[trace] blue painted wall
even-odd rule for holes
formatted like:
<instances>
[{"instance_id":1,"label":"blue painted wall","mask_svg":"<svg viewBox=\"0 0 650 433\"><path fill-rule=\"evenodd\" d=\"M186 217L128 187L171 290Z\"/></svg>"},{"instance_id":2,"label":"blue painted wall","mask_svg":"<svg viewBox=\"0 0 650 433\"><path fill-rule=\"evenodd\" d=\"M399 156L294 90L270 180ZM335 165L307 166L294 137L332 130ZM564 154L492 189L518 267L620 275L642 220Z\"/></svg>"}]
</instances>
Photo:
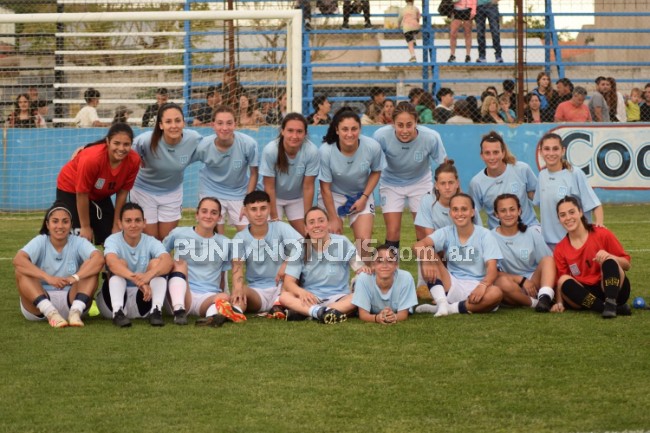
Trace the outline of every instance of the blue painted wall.
<instances>
[{"instance_id":1,"label":"blue painted wall","mask_svg":"<svg viewBox=\"0 0 650 433\"><path fill-rule=\"evenodd\" d=\"M579 137L569 146L569 159L573 164L590 170L590 181L602 201L610 203L637 203L650 201L650 179L647 175L650 171L650 127L644 125L632 126L570 126L546 124L542 125L522 125L515 127L488 125L437 125L431 126L440 133L450 158L454 159L459 170L463 189L467 189L471 177L484 168L479 152L480 137L493 128L502 134L514 154L537 171L536 145L540 137L549 130L556 129L564 138L568 134ZM57 128L53 129L8 129L3 146L2 173L0 180L0 211L38 210L47 208L54 200L57 174L76 148L105 135L106 129L77 129ZM187 170L184 188L184 207L194 207L197 200L197 183L199 164L195 164ZM278 135L277 127L263 127L254 131L244 131L257 139L261 147ZM629 164L630 168L620 179L610 176L598 168L608 163L612 166ZM309 135L315 143L319 143L326 130L323 126L309 128ZM365 126L363 130L365 135L372 135L377 126ZM207 135L213 132L208 128L196 128L202 134ZM605 185L609 188L623 188L619 189L602 189L599 185ZM143 130L135 127L136 134Z\"/></svg>"}]
</instances>

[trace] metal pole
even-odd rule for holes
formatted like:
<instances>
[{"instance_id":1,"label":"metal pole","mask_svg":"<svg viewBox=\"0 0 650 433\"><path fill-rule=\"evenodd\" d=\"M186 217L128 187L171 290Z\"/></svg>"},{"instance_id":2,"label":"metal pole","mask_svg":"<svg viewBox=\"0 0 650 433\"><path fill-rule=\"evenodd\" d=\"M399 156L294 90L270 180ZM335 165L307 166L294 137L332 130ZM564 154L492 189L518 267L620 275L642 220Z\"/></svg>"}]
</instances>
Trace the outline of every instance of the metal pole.
<instances>
[{"instance_id":1,"label":"metal pole","mask_svg":"<svg viewBox=\"0 0 650 433\"><path fill-rule=\"evenodd\" d=\"M517 84L517 117L519 122L523 124L524 110L524 90L525 86L524 79L524 40L525 33L523 11L523 0L516 0L515 4L516 12L516 42L517 48L516 52Z\"/></svg>"}]
</instances>

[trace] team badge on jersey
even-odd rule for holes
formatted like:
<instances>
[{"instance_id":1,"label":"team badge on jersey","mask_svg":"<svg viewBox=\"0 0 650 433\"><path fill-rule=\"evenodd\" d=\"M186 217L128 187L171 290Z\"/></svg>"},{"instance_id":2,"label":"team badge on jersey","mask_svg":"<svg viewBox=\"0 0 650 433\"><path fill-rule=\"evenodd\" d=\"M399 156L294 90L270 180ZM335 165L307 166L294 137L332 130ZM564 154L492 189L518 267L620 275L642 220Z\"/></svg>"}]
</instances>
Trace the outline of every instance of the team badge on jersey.
<instances>
[{"instance_id":1,"label":"team badge on jersey","mask_svg":"<svg viewBox=\"0 0 650 433\"><path fill-rule=\"evenodd\" d=\"M527 262L529 259L530 255L530 251L527 249L520 249L520 259L525 262Z\"/></svg>"},{"instance_id":2,"label":"team badge on jersey","mask_svg":"<svg viewBox=\"0 0 650 433\"><path fill-rule=\"evenodd\" d=\"M236 160L234 161L233 162L233 168L237 169L241 169L242 167L242 160Z\"/></svg>"},{"instance_id":3,"label":"team badge on jersey","mask_svg":"<svg viewBox=\"0 0 650 433\"><path fill-rule=\"evenodd\" d=\"M579 267L577 264L573 263L574 264L570 264L569 269L570 267L570 271L573 276L577 276L581 274L580 271Z\"/></svg>"},{"instance_id":4,"label":"team badge on jersey","mask_svg":"<svg viewBox=\"0 0 650 433\"><path fill-rule=\"evenodd\" d=\"M95 184L95 188L98 189L102 189L105 183L105 179L101 178L98 178Z\"/></svg>"},{"instance_id":5,"label":"team badge on jersey","mask_svg":"<svg viewBox=\"0 0 650 433\"><path fill-rule=\"evenodd\" d=\"M514 194L518 194L520 190L520 185L517 183L512 183L511 186L511 193Z\"/></svg>"},{"instance_id":6,"label":"team badge on jersey","mask_svg":"<svg viewBox=\"0 0 650 433\"><path fill-rule=\"evenodd\" d=\"M189 160L189 156L185 155L181 155L183 156L180 156L179 160L181 164L187 164Z\"/></svg>"},{"instance_id":7,"label":"team badge on jersey","mask_svg":"<svg viewBox=\"0 0 650 433\"><path fill-rule=\"evenodd\" d=\"M360 166L362 171L369 171L370 167L369 168L369 163L367 161L363 161Z\"/></svg>"},{"instance_id":8,"label":"team badge on jersey","mask_svg":"<svg viewBox=\"0 0 650 433\"><path fill-rule=\"evenodd\" d=\"M72 261L68 261L66 265L67 269L67 273L71 275L76 273L77 269L76 263Z\"/></svg>"},{"instance_id":9,"label":"team badge on jersey","mask_svg":"<svg viewBox=\"0 0 650 433\"><path fill-rule=\"evenodd\" d=\"M555 196L559 199L561 199L568 195L568 188L565 186L559 186L557 192L557 196Z\"/></svg>"},{"instance_id":10,"label":"team badge on jersey","mask_svg":"<svg viewBox=\"0 0 650 433\"><path fill-rule=\"evenodd\" d=\"M338 266L333 264L329 264L328 267L328 274L330 275L334 275L338 274L339 270L339 268Z\"/></svg>"},{"instance_id":11,"label":"team badge on jersey","mask_svg":"<svg viewBox=\"0 0 650 433\"><path fill-rule=\"evenodd\" d=\"M414 152L414 158L416 162L422 162L424 159L424 153L421 151L418 151Z\"/></svg>"},{"instance_id":12,"label":"team badge on jersey","mask_svg":"<svg viewBox=\"0 0 650 433\"><path fill-rule=\"evenodd\" d=\"M305 172L305 166L303 165L296 165L295 172L299 175L303 175Z\"/></svg>"}]
</instances>

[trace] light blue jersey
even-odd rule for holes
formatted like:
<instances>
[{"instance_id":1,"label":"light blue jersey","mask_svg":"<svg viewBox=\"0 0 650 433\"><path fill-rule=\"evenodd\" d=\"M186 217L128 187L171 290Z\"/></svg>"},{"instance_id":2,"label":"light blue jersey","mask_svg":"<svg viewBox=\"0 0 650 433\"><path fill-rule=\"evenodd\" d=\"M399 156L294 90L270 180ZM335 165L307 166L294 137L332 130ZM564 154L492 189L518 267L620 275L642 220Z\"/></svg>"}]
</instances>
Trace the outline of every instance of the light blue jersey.
<instances>
[{"instance_id":1,"label":"light blue jersey","mask_svg":"<svg viewBox=\"0 0 650 433\"><path fill-rule=\"evenodd\" d=\"M310 258L306 263L303 259L290 262L287 266L285 273L299 280L299 285L322 300L328 299L332 296L344 293L349 293L349 278L350 260L356 257L356 248L344 235L330 234L330 242L325 251L319 253L312 248ZM308 249L312 247L307 244Z\"/></svg>"},{"instance_id":2,"label":"light blue jersey","mask_svg":"<svg viewBox=\"0 0 650 433\"><path fill-rule=\"evenodd\" d=\"M492 229L498 226L499 222L494 213L494 201L500 194L509 193L516 195L519 199L521 206L523 223L529 226L540 224L535 214L533 206L527 194L529 192L534 192L537 188L537 180L532 170L528 164L518 161L514 164L507 164L504 173L497 177L491 177L486 174L486 168L473 177L469 186L469 194L474 198L476 208L485 210L488 216L488 227Z\"/></svg>"},{"instance_id":3,"label":"light blue jersey","mask_svg":"<svg viewBox=\"0 0 650 433\"><path fill-rule=\"evenodd\" d=\"M105 258L109 254L115 254L119 258L125 260L130 271L137 273L144 273L151 260L158 257L167 252L162 243L153 237L143 233L137 246L132 248L125 240L122 232L118 232L113 234L106 239L104 246L104 254ZM133 282L127 280L128 285L133 286Z\"/></svg>"},{"instance_id":4,"label":"light blue jersey","mask_svg":"<svg viewBox=\"0 0 650 433\"><path fill-rule=\"evenodd\" d=\"M541 226L545 241L549 244L557 244L566 235L566 231L560 223L557 216L556 206L560 199L568 195L574 195L580 198L585 216L591 221L591 211L602 204L593 190L588 184L586 176L582 170L576 167L571 170L564 169L554 172L543 169L539 174L539 184L533 200L533 204L540 206Z\"/></svg>"},{"instance_id":5,"label":"light blue jersey","mask_svg":"<svg viewBox=\"0 0 650 433\"><path fill-rule=\"evenodd\" d=\"M223 292L220 288L222 272L231 269L232 252L230 240L224 236L216 233L211 238L205 238L196 233L192 227L177 227L171 231L163 241L163 245L168 252L174 251L173 260L183 260L187 262L188 270L188 281L190 289L195 292L212 293Z\"/></svg>"},{"instance_id":6,"label":"light blue jersey","mask_svg":"<svg viewBox=\"0 0 650 433\"><path fill-rule=\"evenodd\" d=\"M359 274L355 284L355 290L352 300L352 304L372 314L379 314L385 307L389 307L394 313L408 309L410 312L412 307L416 306L418 302L414 280L410 273L404 270L398 269L395 274L394 283L387 293L382 293L376 283L376 278L374 274Z\"/></svg>"},{"instance_id":7,"label":"light blue jersey","mask_svg":"<svg viewBox=\"0 0 650 433\"><path fill-rule=\"evenodd\" d=\"M437 230L429 236L433 241L436 252L444 251L448 270L450 274L459 279L480 280L484 278L486 274L486 262L489 260L501 260L503 257L496 241L492 233L487 229L481 226L474 225L474 231L465 244L462 244L459 239L457 229L455 225L451 225Z\"/></svg>"},{"instance_id":8,"label":"light blue jersey","mask_svg":"<svg viewBox=\"0 0 650 433\"><path fill-rule=\"evenodd\" d=\"M431 176L431 161L439 165L446 159L447 155L440 135L435 131L420 125L417 126L418 135L415 139L407 143L403 143L396 138L395 128L391 125L387 125L376 130L372 138L379 142L385 155L387 166L382 172L380 183L387 185L400 187L415 184L426 176Z\"/></svg>"},{"instance_id":9,"label":"light blue jersey","mask_svg":"<svg viewBox=\"0 0 650 433\"><path fill-rule=\"evenodd\" d=\"M225 200L242 200L246 194L250 176L248 167L259 167L258 143L250 136L234 131L234 143L227 151L222 152L215 146L216 134L205 137L201 140L197 150L197 158L205 164L199 171L199 193L201 197L211 196Z\"/></svg>"},{"instance_id":10,"label":"light blue jersey","mask_svg":"<svg viewBox=\"0 0 650 433\"><path fill-rule=\"evenodd\" d=\"M37 235L20 250L26 253L33 264L48 274L57 277L65 277L76 273L84 262L89 259L92 253L98 251L87 239L77 236L69 235L66 244L60 253L55 249L50 240L50 235ZM46 290L54 290L54 288L48 285L44 280L40 282ZM69 290L70 286L66 286L65 290Z\"/></svg>"},{"instance_id":11,"label":"light blue jersey","mask_svg":"<svg viewBox=\"0 0 650 433\"><path fill-rule=\"evenodd\" d=\"M147 131L135 137L132 148L141 156L142 165L135 180L134 188L153 195L161 195L173 192L182 187L185 168L190 164L197 161L196 152L201 136L198 132L192 130L184 129L182 139L177 145L171 146L166 143L162 136L159 142L155 156L151 149L151 139L152 131Z\"/></svg>"},{"instance_id":12,"label":"light blue jersey","mask_svg":"<svg viewBox=\"0 0 650 433\"><path fill-rule=\"evenodd\" d=\"M434 194L428 194L422 197L418 211L415 219L414 224L421 227L435 230L453 224L453 222L449 214L449 208L443 206L436 198ZM482 224L479 211L475 209L475 215L473 220L474 224L480 225Z\"/></svg>"},{"instance_id":13,"label":"light blue jersey","mask_svg":"<svg viewBox=\"0 0 650 433\"><path fill-rule=\"evenodd\" d=\"M270 177L275 178L276 197L285 200L293 200L303 197L303 181L305 176L317 176L319 172L320 160L318 149L311 141L305 139L300 149L294 158L288 158L289 167L287 173L279 172L276 166L278 153L278 140L276 139L267 144L264 148L261 155L259 172L260 176Z\"/></svg>"},{"instance_id":14,"label":"light blue jersey","mask_svg":"<svg viewBox=\"0 0 650 433\"><path fill-rule=\"evenodd\" d=\"M254 239L248 228L237 233L232 240L232 251L233 259L238 259L246 262L246 279L249 287L259 289L266 289L276 287L275 278L280 267L285 260L293 261L300 260L302 239L301 235L288 224L283 222L276 221L268 223L268 231L263 239Z\"/></svg>"},{"instance_id":15,"label":"light blue jersey","mask_svg":"<svg viewBox=\"0 0 650 433\"><path fill-rule=\"evenodd\" d=\"M538 231L529 229L524 232L519 231L513 236L505 236L494 229L492 232L497 241L503 257L499 262L500 268L505 272L514 275L524 276L529 279L537 268L542 259L547 256L552 256L552 253L546 244L542 236Z\"/></svg>"},{"instance_id":16,"label":"light blue jersey","mask_svg":"<svg viewBox=\"0 0 650 433\"><path fill-rule=\"evenodd\" d=\"M381 172L386 166L386 162L380 146L374 139L361 135L359 139L359 146L355 154L349 157L342 154L336 144L323 143L320 148L320 169L319 180L331 183L331 190L336 193L344 195L353 196L364 191L371 172Z\"/></svg>"}]
</instances>

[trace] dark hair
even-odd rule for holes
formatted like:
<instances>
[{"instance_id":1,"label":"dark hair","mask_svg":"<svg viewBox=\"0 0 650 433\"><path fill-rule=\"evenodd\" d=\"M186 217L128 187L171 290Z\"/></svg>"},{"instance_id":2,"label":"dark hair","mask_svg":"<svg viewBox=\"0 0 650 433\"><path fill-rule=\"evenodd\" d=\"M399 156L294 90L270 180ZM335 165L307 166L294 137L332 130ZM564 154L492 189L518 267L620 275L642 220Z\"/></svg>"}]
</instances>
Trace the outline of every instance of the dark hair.
<instances>
[{"instance_id":1,"label":"dark hair","mask_svg":"<svg viewBox=\"0 0 650 433\"><path fill-rule=\"evenodd\" d=\"M375 96L382 95L382 94L385 95L385 92L383 88L376 86L371 88L370 93L371 98L375 99L374 98Z\"/></svg>"},{"instance_id":2,"label":"dark hair","mask_svg":"<svg viewBox=\"0 0 650 433\"><path fill-rule=\"evenodd\" d=\"M99 91L91 87L87 89L84 93L84 98L87 104L93 99L99 98L102 96L101 95Z\"/></svg>"},{"instance_id":3,"label":"dark hair","mask_svg":"<svg viewBox=\"0 0 650 433\"><path fill-rule=\"evenodd\" d=\"M521 210L521 206L519 198L515 195L510 193L505 193L496 197L494 203L494 207L495 217L497 214L497 209L499 202L504 200L511 199L515 200L518 210ZM517 227L520 232L526 232L527 228L527 225L523 223L522 217L520 213L518 220Z\"/></svg>"},{"instance_id":4,"label":"dark hair","mask_svg":"<svg viewBox=\"0 0 650 433\"><path fill-rule=\"evenodd\" d=\"M557 80L556 84L562 84L566 86L570 89L570 92L573 92L574 88L574 86L570 79L566 78L561 78Z\"/></svg>"},{"instance_id":5,"label":"dark hair","mask_svg":"<svg viewBox=\"0 0 650 433\"><path fill-rule=\"evenodd\" d=\"M305 234L303 242L305 246L304 251L304 263L307 263L311 258L311 247L308 243L310 239L309 234ZM329 215L326 210L318 206L313 206L306 211L303 220L306 226L307 221L307 217L311 212L318 211L322 212L325 216L329 222Z\"/></svg>"},{"instance_id":6,"label":"dark hair","mask_svg":"<svg viewBox=\"0 0 650 433\"><path fill-rule=\"evenodd\" d=\"M122 133L127 134L132 142L134 138L134 133L131 127L125 123L119 122L111 125L107 132L106 136L96 141L89 143L84 146L84 149L97 145L104 144L108 143L115 135Z\"/></svg>"},{"instance_id":7,"label":"dark hair","mask_svg":"<svg viewBox=\"0 0 650 433\"><path fill-rule=\"evenodd\" d=\"M386 243L377 246L375 249L372 260L375 261L377 258L380 251L388 251L391 256L396 259L398 256L398 251L396 247L387 243Z\"/></svg>"},{"instance_id":8,"label":"dark hair","mask_svg":"<svg viewBox=\"0 0 650 433\"><path fill-rule=\"evenodd\" d=\"M511 153L501 135L493 130L486 134L481 137L481 153L482 151L482 146L484 142L489 142L491 143L496 142L500 143L500 147L504 154L503 162L506 164L515 164L516 160L515 156Z\"/></svg>"},{"instance_id":9,"label":"dark hair","mask_svg":"<svg viewBox=\"0 0 650 433\"><path fill-rule=\"evenodd\" d=\"M610 84L610 90L604 97L608 105L611 117L616 118L617 107L618 105L617 89L617 85L616 81L614 77L607 77L606 79Z\"/></svg>"},{"instance_id":10,"label":"dark hair","mask_svg":"<svg viewBox=\"0 0 650 433\"><path fill-rule=\"evenodd\" d=\"M159 88L156 90L156 94L161 95L168 95L168 93L169 93L167 88Z\"/></svg>"},{"instance_id":11,"label":"dark hair","mask_svg":"<svg viewBox=\"0 0 650 433\"><path fill-rule=\"evenodd\" d=\"M572 89L572 91L574 95L578 94L577 95L587 96L588 92L587 91L584 87L578 86Z\"/></svg>"},{"instance_id":12,"label":"dark hair","mask_svg":"<svg viewBox=\"0 0 650 433\"><path fill-rule=\"evenodd\" d=\"M328 127L326 134L322 137L324 142L330 144L336 144L340 151L340 139L337 132L338 126L343 119L354 119L358 124L361 128L361 122L358 114L354 112L352 108L348 106L344 106L339 109L335 114L331 122Z\"/></svg>"},{"instance_id":13,"label":"dark hair","mask_svg":"<svg viewBox=\"0 0 650 433\"><path fill-rule=\"evenodd\" d=\"M450 204L451 206L451 202L454 198L461 197L466 198L470 200L472 209L474 209L476 208L474 200L469 194L462 192L457 192L457 193L453 195L450 199Z\"/></svg>"},{"instance_id":14,"label":"dark hair","mask_svg":"<svg viewBox=\"0 0 650 433\"><path fill-rule=\"evenodd\" d=\"M599 76L595 79L595 83L598 84L602 81L608 80L607 79L607 78L603 76Z\"/></svg>"},{"instance_id":15,"label":"dark hair","mask_svg":"<svg viewBox=\"0 0 650 433\"><path fill-rule=\"evenodd\" d=\"M457 115L468 118L473 120L469 102L466 100L459 100L455 102L454 107L454 114Z\"/></svg>"},{"instance_id":16,"label":"dark hair","mask_svg":"<svg viewBox=\"0 0 650 433\"><path fill-rule=\"evenodd\" d=\"M419 121L419 117L415 107L410 102L406 101L401 101L396 106L392 117L394 121L398 115L403 113L407 113L414 117L417 124Z\"/></svg>"},{"instance_id":17,"label":"dark hair","mask_svg":"<svg viewBox=\"0 0 650 433\"><path fill-rule=\"evenodd\" d=\"M235 110L231 107L227 105L220 105L216 107L215 107L212 114L212 118L213 122L215 118L217 114L222 113L230 113L236 121L236 114Z\"/></svg>"},{"instance_id":18,"label":"dark hair","mask_svg":"<svg viewBox=\"0 0 650 433\"><path fill-rule=\"evenodd\" d=\"M563 148L565 145L561 136L552 132L550 132L543 135L538 144L538 148L540 151L545 141L550 140L557 140ZM572 170L572 166L566 159L566 154L562 159L561 163L563 168L568 170Z\"/></svg>"},{"instance_id":19,"label":"dark hair","mask_svg":"<svg viewBox=\"0 0 650 433\"><path fill-rule=\"evenodd\" d=\"M32 111L30 98L28 94L24 93L20 93L16 98L14 103L15 107L15 110L18 115L20 110L19 103L20 98L25 97L29 105L28 106L28 110L32 115L31 111Z\"/></svg>"},{"instance_id":20,"label":"dark hair","mask_svg":"<svg viewBox=\"0 0 650 433\"><path fill-rule=\"evenodd\" d=\"M269 195L266 191L256 190L249 193L244 197L243 204L244 206L255 203L261 202L265 202L270 203L271 200Z\"/></svg>"},{"instance_id":21,"label":"dark hair","mask_svg":"<svg viewBox=\"0 0 650 433\"><path fill-rule=\"evenodd\" d=\"M122 220L124 213L129 210L137 210L141 212L143 219L144 217L144 212L142 208L139 204L132 202L128 202L124 204L120 210L119 218Z\"/></svg>"},{"instance_id":22,"label":"dark hair","mask_svg":"<svg viewBox=\"0 0 650 433\"><path fill-rule=\"evenodd\" d=\"M278 151L277 160L275 166L278 171L282 173L288 173L289 165L288 159L285 152L283 144L284 136L283 138L282 132L285 128L288 122L294 120L302 122L305 130L305 134L307 134L308 122L302 114L293 112L294 113L288 113L282 120L280 127L280 132L278 138Z\"/></svg>"},{"instance_id":23,"label":"dark hair","mask_svg":"<svg viewBox=\"0 0 650 433\"><path fill-rule=\"evenodd\" d=\"M454 95L454 92L449 88L443 87L436 93L436 97L440 102L442 98L443 97L449 95Z\"/></svg>"},{"instance_id":24,"label":"dark hair","mask_svg":"<svg viewBox=\"0 0 650 433\"><path fill-rule=\"evenodd\" d=\"M48 222L53 212L58 210L62 210L68 213L68 215L72 221L72 213L69 208L67 204L61 201L55 201L50 208L47 209L45 214L41 228L38 234L45 235L50 235L49 230L47 226L47 222Z\"/></svg>"},{"instance_id":25,"label":"dark hair","mask_svg":"<svg viewBox=\"0 0 650 433\"><path fill-rule=\"evenodd\" d=\"M505 92L506 91L510 92L514 91L515 87L515 83L514 80L508 79L507 79L502 82L502 86Z\"/></svg>"},{"instance_id":26,"label":"dark hair","mask_svg":"<svg viewBox=\"0 0 650 433\"><path fill-rule=\"evenodd\" d=\"M532 92L525 94L524 100L527 105L531 102L530 101L533 97L537 97L541 104L541 99L539 94Z\"/></svg>"},{"instance_id":27,"label":"dark hair","mask_svg":"<svg viewBox=\"0 0 650 433\"><path fill-rule=\"evenodd\" d=\"M590 232L594 232L594 228L593 224L589 223L584 213L581 201L577 196L571 195L567 195L558 201L556 208L556 214L558 214L560 205L566 203L571 203L575 205L583 214L581 218L582 225Z\"/></svg>"},{"instance_id":28,"label":"dark hair","mask_svg":"<svg viewBox=\"0 0 650 433\"><path fill-rule=\"evenodd\" d=\"M437 182L440 174L445 173L450 173L454 175L457 180L459 179L459 175L454 163L454 159L448 159L437 167L434 172L434 181ZM439 191L435 187L434 183L434 194L437 200L439 200L440 195ZM457 192L460 192L460 184L459 184Z\"/></svg>"},{"instance_id":29,"label":"dark hair","mask_svg":"<svg viewBox=\"0 0 650 433\"><path fill-rule=\"evenodd\" d=\"M207 89L206 93L206 97L208 97L212 96L216 93L221 93L221 85L216 86L212 85L210 85Z\"/></svg>"},{"instance_id":30,"label":"dark hair","mask_svg":"<svg viewBox=\"0 0 650 433\"><path fill-rule=\"evenodd\" d=\"M158 110L156 119L156 123L153 129L153 132L150 139L151 143L150 145L152 153L155 156L157 153L157 149L160 140L163 135L163 132L160 126L164 112L171 109L176 109L181 113L181 117L184 119L182 108L177 104L172 102L168 102L161 105Z\"/></svg>"},{"instance_id":31,"label":"dark hair","mask_svg":"<svg viewBox=\"0 0 650 433\"><path fill-rule=\"evenodd\" d=\"M315 111L318 111L320 106L327 100L327 96L325 95L321 95L314 97L314 99L312 101L312 105Z\"/></svg>"},{"instance_id":32,"label":"dark hair","mask_svg":"<svg viewBox=\"0 0 650 433\"><path fill-rule=\"evenodd\" d=\"M210 196L206 196L206 197L201 198L197 205L196 211L197 215L200 208L204 201L211 201L215 203L218 207L220 215L221 214L222 208L221 202L215 197ZM213 233L218 233L217 227L215 226L213 230Z\"/></svg>"},{"instance_id":33,"label":"dark hair","mask_svg":"<svg viewBox=\"0 0 650 433\"><path fill-rule=\"evenodd\" d=\"M414 98L419 96L423 93L425 93L425 90L421 88L416 87L414 88L413 88L409 91L408 96L409 100L411 100Z\"/></svg>"},{"instance_id":34,"label":"dark hair","mask_svg":"<svg viewBox=\"0 0 650 433\"><path fill-rule=\"evenodd\" d=\"M236 104L237 108L236 112L239 113L238 120L239 124L239 118L241 114L240 100L243 95L248 101L248 106L246 110L246 114L251 117L257 108L257 99L253 96L249 95L247 92L242 90L239 94L237 98Z\"/></svg>"},{"instance_id":35,"label":"dark hair","mask_svg":"<svg viewBox=\"0 0 650 433\"><path fill-rule=\"evenodd\" d=\"M421 97L419 101L419 105L421 105L429 109L433 112L434 111L436 107L436 103L434 99L432 94L426 92L421 95Z\"/></svg>"}]
</instances>

